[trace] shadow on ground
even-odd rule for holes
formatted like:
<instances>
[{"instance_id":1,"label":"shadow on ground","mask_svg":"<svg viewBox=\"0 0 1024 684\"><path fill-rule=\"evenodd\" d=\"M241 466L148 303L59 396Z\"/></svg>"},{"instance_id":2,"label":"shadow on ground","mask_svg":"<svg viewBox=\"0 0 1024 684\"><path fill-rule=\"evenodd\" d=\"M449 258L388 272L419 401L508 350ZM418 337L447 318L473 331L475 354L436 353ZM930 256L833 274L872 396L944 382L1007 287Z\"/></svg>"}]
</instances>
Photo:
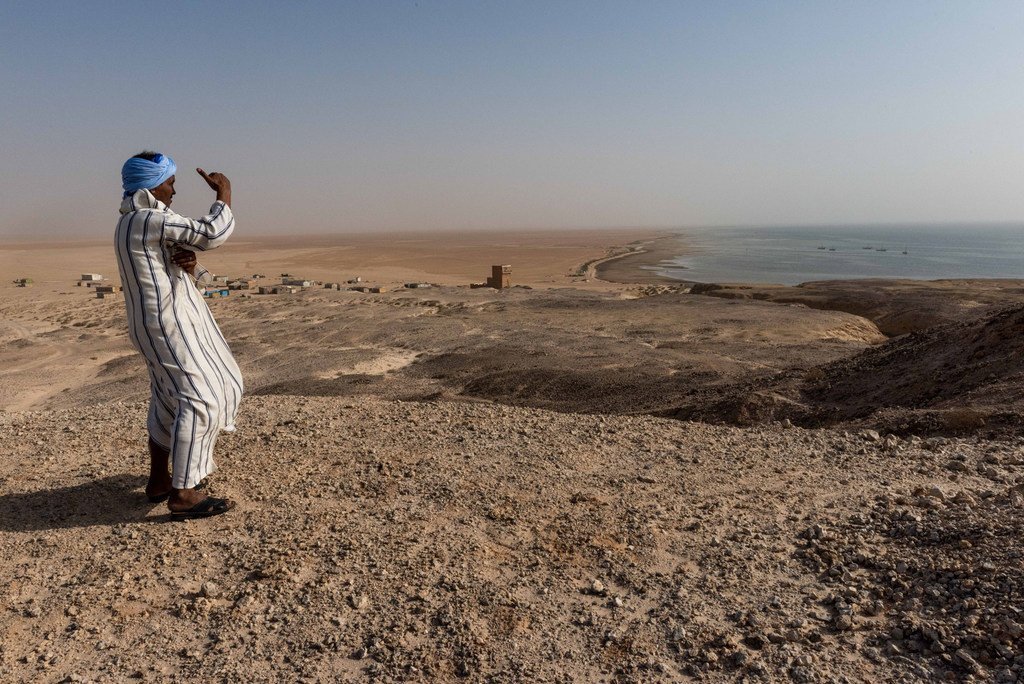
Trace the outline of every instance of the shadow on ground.
<instances>
[{"instance_id":1,"label":"shadow on ground","mask_svg":"<svg viewBox=\"0 0 1024 684\"><path fill-rule=\"evenodd\" d=\"M13 532L37 531L116 524L143 521L155 505L147 501L142 491L147 479L140 476L123 474L85 482L72 486L28 492L13 493L0 496L0 531Z\"/></svg>"}]
</instances>

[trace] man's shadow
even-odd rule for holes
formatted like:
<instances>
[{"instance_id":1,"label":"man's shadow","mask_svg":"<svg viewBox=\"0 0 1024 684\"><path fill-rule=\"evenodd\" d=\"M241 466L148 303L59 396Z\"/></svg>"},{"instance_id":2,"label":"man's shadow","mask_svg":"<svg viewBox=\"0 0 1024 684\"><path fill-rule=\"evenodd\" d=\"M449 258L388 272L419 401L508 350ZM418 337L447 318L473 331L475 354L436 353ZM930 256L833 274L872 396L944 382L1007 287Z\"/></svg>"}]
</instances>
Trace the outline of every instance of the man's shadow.
<instances>
[{"instance_id":1,"label":"man's shadow","mask_svg":"<svg viewBox=\"0 0 1024 684\"><path fill-rule=\"evenodd\" d=\"M149 503L141 489L146 485L146 477L121 474L66 487L30 492L18 492L0 495L0 531L16 532L37 531L137 522L143 522L157 504Z\"/></svg>"}]
</instances>

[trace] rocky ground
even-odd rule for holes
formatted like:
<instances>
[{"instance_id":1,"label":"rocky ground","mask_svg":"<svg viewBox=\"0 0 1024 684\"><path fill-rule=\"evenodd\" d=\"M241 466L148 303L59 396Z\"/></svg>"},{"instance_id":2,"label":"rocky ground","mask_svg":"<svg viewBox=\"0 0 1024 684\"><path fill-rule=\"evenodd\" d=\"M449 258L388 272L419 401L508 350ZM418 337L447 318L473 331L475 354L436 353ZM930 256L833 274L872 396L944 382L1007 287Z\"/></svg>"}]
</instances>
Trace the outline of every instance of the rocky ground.
<instances>
[{"instance_id":1,"label":"rocky ground","mask_svg":"<svg viewBox=\"0 0 1024 684\"><path fill-rule=\"evenodd\" d=\"M239 509L214 520L171 524L165 508L145 502L145 370L125 337L123 303L56 286L45 292L8 288L0 302L0 558L0 681L317 681L628 682L737 681L875 682L1024 680L1021 535L1024 510L1023 308L984 288L941 309L944 320L890 339L877 326L909 321L869 287L864 300L886 303L872 318L789 303L690 295L683 286L659 283L599 291L515 288L501 292L453 287L376 294L314 290L290 296L235 296L210 303L242 367L248 389L236 434L221 438L211 489L239 501ZM926 287L905 302L909 312L938 295Z\"/></svg>"},{"instance_id":2,"label":"rocky ground","mask_svg":"<svg viewBox=\"0 0 1024 684\"><path fill-rule=\"evenodd\" d=\"M212 490L239 499L239 509L216 520L166 523L166 510L144 500L144 403L134 403L0 415L0 537L4 583L0 605L0 681L424 681L542 682L801 681L805 682L1020 681L1024 665L1021 536L1024 513L1024 440L894 438L873 433L760 426L737 428L639 416L587 415L479 403L415 402L282 395L247 398L237 434L222 437Z\"/></svg>"}]
</instances>

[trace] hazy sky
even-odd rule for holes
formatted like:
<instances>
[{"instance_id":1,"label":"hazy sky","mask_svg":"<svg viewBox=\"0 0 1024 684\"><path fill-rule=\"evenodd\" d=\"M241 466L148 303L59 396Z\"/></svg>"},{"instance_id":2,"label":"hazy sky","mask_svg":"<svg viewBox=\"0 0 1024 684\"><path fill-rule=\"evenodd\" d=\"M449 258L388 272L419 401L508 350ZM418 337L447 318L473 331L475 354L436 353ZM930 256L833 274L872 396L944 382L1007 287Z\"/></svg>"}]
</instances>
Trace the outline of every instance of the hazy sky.
<instances>
[{"instance_id":1,"label":"hazy sky","mask_svg":"<svg viewBox=\"0 0 1024 684\"><path fill-rule=\"evenodd\" d=\"M198 165L230 175L240 230L263 233L464 228L1001 220L1024 220L1024 3L971 1L727 2L419 2L220 3L198 2L5 2L0 7L0 233L42 235L74 231L95 238L111 232L120 198L119 168L125 158L145 147L168 153L179 163L177 210L202 214L213 196L191 169Z\"/></svg>"}]
</instances>

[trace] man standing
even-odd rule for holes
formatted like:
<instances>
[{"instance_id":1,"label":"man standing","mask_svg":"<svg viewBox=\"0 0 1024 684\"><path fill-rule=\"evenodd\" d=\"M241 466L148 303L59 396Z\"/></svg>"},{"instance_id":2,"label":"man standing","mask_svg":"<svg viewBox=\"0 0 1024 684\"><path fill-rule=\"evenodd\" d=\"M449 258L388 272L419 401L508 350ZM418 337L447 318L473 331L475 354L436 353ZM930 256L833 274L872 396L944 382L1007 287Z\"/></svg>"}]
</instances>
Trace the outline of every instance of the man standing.
<instances>
[{"instance_id":1,"label":"man standing","mask_svg":"<svg viewBox=\"0 0 1024 684\"><path fill-rule=\"evenodd\" d=\"M127 160L122 168L123 199L115 236L115 247L126 303L129 337L146 362L152 391L147 422L151 465L146 494L153 503L167 501L173 519L209 517L227 512L236 505L230 500L203 496L196 488L214 468L213 449L220 430L232 432L243 388L240 371L194 279L210 277L197 263L194 252L212 249L224 244L236 224L231 211L231 182L222 174L197 171L217 194L209 214L197 220L180 216L168 209L174 195L176 165L169 156L145 151Z\"/></svg>"}]
</instances>

